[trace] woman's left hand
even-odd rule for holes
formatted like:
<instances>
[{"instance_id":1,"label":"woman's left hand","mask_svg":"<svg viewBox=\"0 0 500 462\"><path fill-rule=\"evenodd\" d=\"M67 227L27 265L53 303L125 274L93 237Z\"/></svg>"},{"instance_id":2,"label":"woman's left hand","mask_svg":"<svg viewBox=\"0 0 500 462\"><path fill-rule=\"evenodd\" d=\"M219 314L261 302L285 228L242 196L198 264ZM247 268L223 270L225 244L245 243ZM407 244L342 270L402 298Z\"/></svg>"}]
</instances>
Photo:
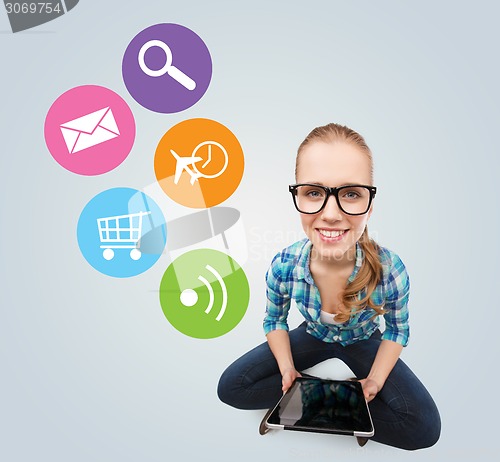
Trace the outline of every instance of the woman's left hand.
<instances>
[{"instance_id":1,"label":"woman's left hand","mask_svg":"<svg viewBox=\"0 0 500 462\"><path fill-rule=\"evenodd\" d=\"M368 378L364 378L366 379L359 380L362 386L365 398L369 403L377 394L380 390L381 388L375 381L375 380Z\"/></svg>"}]
</instances>

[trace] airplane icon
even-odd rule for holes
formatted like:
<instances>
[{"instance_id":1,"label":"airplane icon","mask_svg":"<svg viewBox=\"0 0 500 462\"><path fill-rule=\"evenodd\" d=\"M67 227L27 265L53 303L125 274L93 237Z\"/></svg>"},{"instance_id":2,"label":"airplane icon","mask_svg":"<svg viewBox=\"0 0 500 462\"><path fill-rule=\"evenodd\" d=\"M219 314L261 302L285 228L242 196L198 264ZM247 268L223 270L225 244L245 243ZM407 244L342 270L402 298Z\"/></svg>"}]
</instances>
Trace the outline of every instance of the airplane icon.
<instances>
[{"instance_id":1,"label":"airplane icon","mask_svg":"<svg viewBox=\"0 0 500 462\"><path fill-rule=\"evenodd\" d=\"M182 157L177 154L174 150L170 149L170 151L176 160L176 166L174 178L174 184L178 184L181 175L184 169L191 177L190 181L192 185L202 174L195 172L187 166L192 165L204 159L203 158L190 156L191 157Z\"/></svg>"}]
</instances>

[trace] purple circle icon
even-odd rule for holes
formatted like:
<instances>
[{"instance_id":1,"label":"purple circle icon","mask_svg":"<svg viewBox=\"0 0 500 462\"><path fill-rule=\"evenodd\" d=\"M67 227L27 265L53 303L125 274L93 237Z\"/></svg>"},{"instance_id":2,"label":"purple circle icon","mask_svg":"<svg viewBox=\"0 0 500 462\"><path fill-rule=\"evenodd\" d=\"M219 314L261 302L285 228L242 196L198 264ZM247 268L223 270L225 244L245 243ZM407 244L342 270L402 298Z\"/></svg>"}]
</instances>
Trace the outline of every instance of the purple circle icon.
<instances>
[{"instance_id":1,"label":"purple circle icon","mask_svg":"<svg viewBox=\"0 0 500 462\"><path fill-rule=\"evenodd\" d=\"M122 71L124 82L132 97L141 105L150 110L161 113L174 113L182 111L194 105L205 93L210 83L212 72L212 62L208 48L198 35L186 27L175 24L158 24L145 29L135 36L126 49L123 60Z\"/></svg>"}]
</instances>

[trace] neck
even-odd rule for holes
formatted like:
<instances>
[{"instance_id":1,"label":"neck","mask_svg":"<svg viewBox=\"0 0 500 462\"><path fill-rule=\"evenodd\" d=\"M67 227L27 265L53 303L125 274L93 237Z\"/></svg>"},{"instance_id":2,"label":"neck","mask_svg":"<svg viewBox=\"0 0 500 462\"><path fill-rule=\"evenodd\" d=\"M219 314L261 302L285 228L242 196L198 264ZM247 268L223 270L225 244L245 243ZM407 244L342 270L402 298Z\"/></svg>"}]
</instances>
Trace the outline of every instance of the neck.
<instances>
[{"instance_id":1,"label":"neck","mask_svg":"<svg viewBox=\"0 0 500 462\"><path fill-rule=\"evenodd\" d=\"M351 271L354 267L356 259L356 248L355 246L347 251L340 260L334 257L328 258L323 257L317 253L313 245L311 252L311 263L317 268L322 268L328 270L333 270L339 272L345 271L347 272Z\"/></svg>"}]
</instances>

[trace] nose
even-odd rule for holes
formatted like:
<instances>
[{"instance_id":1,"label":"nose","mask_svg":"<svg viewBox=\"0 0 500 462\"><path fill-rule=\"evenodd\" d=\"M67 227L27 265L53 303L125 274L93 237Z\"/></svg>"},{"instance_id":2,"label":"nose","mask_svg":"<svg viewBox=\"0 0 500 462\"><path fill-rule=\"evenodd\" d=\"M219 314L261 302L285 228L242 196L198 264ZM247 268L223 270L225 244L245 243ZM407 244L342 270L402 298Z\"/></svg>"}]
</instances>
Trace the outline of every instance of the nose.
<instances>
[{"instance_id":1,"label":"nose","mask_svg":"<svg viewBox=\"0 0 500 462\"><path fill-rule=\"evenodd\" d=\"M338 205L335 197L332 194L328 199L324 207L320 213L322 219L326 221L340 221L343 217L342 212Z\"/></svg>"}]
</instances>

